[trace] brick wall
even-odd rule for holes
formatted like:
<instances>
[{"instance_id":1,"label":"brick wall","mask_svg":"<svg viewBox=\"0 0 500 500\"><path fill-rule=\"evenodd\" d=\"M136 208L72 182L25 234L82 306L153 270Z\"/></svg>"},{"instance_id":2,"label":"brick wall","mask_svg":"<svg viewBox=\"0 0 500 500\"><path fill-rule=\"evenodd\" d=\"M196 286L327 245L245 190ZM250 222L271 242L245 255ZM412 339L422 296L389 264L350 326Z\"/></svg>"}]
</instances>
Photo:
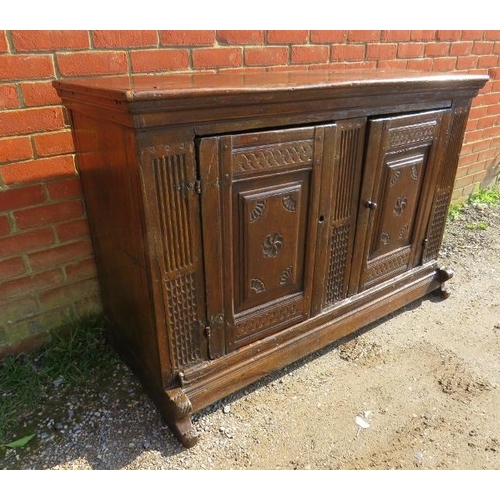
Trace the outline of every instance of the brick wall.
<instances>
[{"instance_id":1,"label":"brick wall","mask_svg":"<svg viewBox=\"0 0 500 500\"><path fill-rule=\"evenodd\" d=\"M33 346L42 339L46 330L64 321L73 314L100 307L98 287L79 180L75 173L74 148L66 114L51 84L51 80L83 76L206 71L273 71L289 66L306 69L327 68L334 70L349 68L402 68L435 71L489 72L491 80L475 100L469 121L455 188L455 200L462 200L478 186L491 184L499 174L500 136L500 31L428 31L303 31L0 31L0 355Z\"/></svg>"}]
</instances>

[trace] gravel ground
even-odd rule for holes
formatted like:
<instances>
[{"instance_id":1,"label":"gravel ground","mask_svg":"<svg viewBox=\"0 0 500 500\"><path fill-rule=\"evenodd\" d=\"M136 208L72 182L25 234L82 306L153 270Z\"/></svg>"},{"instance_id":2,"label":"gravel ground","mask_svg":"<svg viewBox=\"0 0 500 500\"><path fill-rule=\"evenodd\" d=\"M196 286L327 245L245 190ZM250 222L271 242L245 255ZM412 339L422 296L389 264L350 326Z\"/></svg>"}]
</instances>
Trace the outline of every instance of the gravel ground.
<instances>
[{"instance_id":1,"label":"gravel ground","mask_svg":"<svg viewBox=\"0 0 500 500\"><path fill-rule=\"evenodd\" d=\"M19 431L35 428L37 437L24 448L0 452L1 467L5 469L224 469L500 469L500 210L469 207L462 213L461 218L448 224L440 262L454 268L457 273L450 283L451 297L445 302L432 296L418 301L350 337L300 361L194 415L194 423L201 435L200 443L188 451L179 445L130 371L120 362L112 374L100 373L84 387L75 392L57 380L43 412L28 416ZM487 229L474 228L485 221Z\"/></svg>"}]
</instances>

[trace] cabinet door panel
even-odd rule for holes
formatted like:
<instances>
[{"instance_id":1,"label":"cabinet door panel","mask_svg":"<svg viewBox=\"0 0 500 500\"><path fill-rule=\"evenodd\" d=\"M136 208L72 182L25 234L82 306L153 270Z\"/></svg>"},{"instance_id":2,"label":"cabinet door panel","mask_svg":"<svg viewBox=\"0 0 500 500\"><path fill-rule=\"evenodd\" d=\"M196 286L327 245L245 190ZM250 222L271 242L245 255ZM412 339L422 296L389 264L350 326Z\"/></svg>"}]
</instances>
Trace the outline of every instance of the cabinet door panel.
<instances>
[{"instance_id":1,"label":"cabinet door panel","mask_svg":"<svg viewBox=\"0 0 500 500\"><path fill-rule=\"evenodd\" d=\"M221 290L210 290L216 295L208 300L208 318L222 318L211 332L223 337L226 350L231 350L307 318L310 313L312 290L312 275L318 211L321 162L323 127L307 127L298 129L243 134L202 139L199 148L203 206L210 206L216 213L203 212L204 242L208 283L211 276L221 284ZM222 234L220 241L216 241L217 234ZM220 221L214 216L220 212Z\"/></svg>"},{"instance_id":2,"label":"cabinet door panel","mask_svg":"<svg viewBox=\"0 0 500 500\"><path fill-rule=\"evenodd\" d=\"M424 239L423 228L429 211L423 209L421 201L425 199L424 192L428 191L435 180L437 169L435 165L441 123L444 112L432 112L404 116L375 119L370 122L369 135L359 209L358 226L356 238L355 266L359 271L359 276L353 275L351 282L351 292L361 291L393 277L411 268L415 260L415 255L421 251Z\"/></svg>"}]
</instances>

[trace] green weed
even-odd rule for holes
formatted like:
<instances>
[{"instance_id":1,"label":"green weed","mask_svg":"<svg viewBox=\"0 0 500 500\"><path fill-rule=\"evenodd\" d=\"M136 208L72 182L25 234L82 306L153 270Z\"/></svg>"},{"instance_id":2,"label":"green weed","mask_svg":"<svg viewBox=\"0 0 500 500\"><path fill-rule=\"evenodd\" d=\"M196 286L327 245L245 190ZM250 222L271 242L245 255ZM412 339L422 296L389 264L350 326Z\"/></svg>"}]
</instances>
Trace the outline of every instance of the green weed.
<instances>
[{"instance_id":1,"label":"green weed","mask_svg":"<svg viewBox=\"0 0 500 500\"><path fill-rule=\"evenodd\" d=\"M37 351L16 356L9 356L0 362L0 443L5 443L11 430L22 425L22 415L27 415L40 405L53 388L63 384L73 386L84 383L89 375L98 369L112 366L118 362L118 358L105 341L106 325L102 316L94 314L79 318L72 323L51 332L51 341Z\"/></svg>"},{"instance_id":2,"label":"green weed","mask_svg":"<svg viewBox=\"0 0 500 500\"><path fill-rule=\"evenodd\" d=\"M467 229L478 230L476 229L482 230L486 230L488 226L488 224L487 223L483 221L478 221L480 222L475 222L467 223L466 226Z\"/></svg>"},{"instance_id":3,"label":"green weed","mask_svg":"<svg viewBox=\"0 0 500 500\"><path fill-rule=\"evenodd\" d=\"M495 207L500 204L500 186L496 186L489 189L482 189L480 188L477 192L470 195L468 200L468 204L474 206L484 206Z\"/></svg>"}]
</instances>

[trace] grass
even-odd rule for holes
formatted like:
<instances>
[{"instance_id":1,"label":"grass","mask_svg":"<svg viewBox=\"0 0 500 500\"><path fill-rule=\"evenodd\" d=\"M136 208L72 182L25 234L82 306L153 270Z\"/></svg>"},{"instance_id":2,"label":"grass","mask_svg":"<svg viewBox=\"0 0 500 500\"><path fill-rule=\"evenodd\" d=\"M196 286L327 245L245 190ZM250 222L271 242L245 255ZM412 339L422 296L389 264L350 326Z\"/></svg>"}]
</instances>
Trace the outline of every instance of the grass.
<instances>
[{"instance_id":1,"label":"grass","mask_svg":"<svg viewBox=\"0 0 500 500\"><path fill-rule=\"evenodd\" d=\"M63 384L70 386L76 386L83 383L96 370L112 366L117 363L118 358L105 342L106 326L103 316L94 314L82 317L69 324L50 332L52 340L40 349L30 353L7 357L0 362L0 445L10 438L9 433L24 423L19 421L22 415L26 415L35 410L54 387Z\"/></svg>"},{"instance_id":2,"label":"grass","mask_svg":"<svg viewBox=\"0 0 500 500\"><path fill-rule=\"evenodd\" d=\"M500 185L497 185L492 188L486 189L481 188L475 193L471 194L465 204L451 204L448 213L448 219L452 221L459 220L461 219L461 215L463 211L467 206L478 207L490 207L494 208L500 206ZM466 226L470 229L486 229L487 225L488 224L480 222L471 227Z\"/></svg>"}]
</instances>

